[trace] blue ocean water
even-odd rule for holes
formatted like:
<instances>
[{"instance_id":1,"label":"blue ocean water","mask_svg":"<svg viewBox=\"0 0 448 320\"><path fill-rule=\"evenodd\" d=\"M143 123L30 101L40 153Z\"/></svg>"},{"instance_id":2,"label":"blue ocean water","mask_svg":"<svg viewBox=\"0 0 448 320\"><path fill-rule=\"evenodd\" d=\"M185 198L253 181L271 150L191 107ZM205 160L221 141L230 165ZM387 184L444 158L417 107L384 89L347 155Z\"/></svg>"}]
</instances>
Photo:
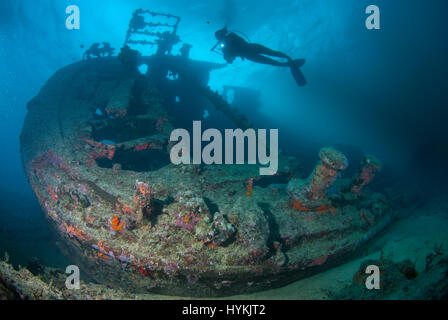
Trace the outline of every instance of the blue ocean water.
<instances>
[{"instance_id":1,"label":"blue ocean water","mask_svg":"<svg viewBox=\"0 0 448 320\"><path fill-rule=\"evenodd\" d=\"M215 43L214 32L224 26L243 34L252 42L261 43L296 58L306 58L303 70L309 85L298 89L288 70L239 60L211 74L210 87L220 91L228 84L260 90L261 110L266 128L279 128L280 149L301 159L308 173L317 161L317 152L322 146L333 145L345 153L353 164L359 163L364 153L374 154L384 162L384 170L375 181L374 187L381 188L395 186L404 194L409 193L418 200L430 201L434 195L446 194L448 173L446 164L447 150L448 91L447 68L448 44L446 40L448 24L444 16L448 8L447 2L442 0L428 2L413 0L404 1L300 0L256 1L217 0L189 2L176 0L152 1L101 1L1 0L0 5L0 145L2 149L0 172L0 253L8 251L14 264L24 264L35 255L46 265L63 267L65 263L42 216L38 202L26 180L19 154L19 137L28 102L35 96L48 78L58 69L81 59L83 53L92 43L106 41L118 50L122 46L129 21L135 9L142 8L171 13L182 17L178 32L183 41L192 44L191 59L223 63L223 57L209 50ZM381 30L368 30L365 26L365 8L373 3L381 9ZM80 8L81 21L80 30L66 30L66 6L73 4ZM250 115L252 110L241 110Z\"/></svg>"}]
</instances>

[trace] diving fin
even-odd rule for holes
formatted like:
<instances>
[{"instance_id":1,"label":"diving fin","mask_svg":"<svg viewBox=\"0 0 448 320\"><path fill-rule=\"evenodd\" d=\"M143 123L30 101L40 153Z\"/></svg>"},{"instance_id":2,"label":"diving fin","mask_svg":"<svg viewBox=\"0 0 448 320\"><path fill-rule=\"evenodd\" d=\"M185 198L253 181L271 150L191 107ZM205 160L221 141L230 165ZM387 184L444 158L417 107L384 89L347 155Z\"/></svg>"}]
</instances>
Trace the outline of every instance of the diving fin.
<instances>
[{"instance_id":1,"label":"diving fin","mask_svg":"<svg viewBox=\"0 0 448 320\"><path fill-rule=\"evenodd\" d=\"M308 83L307 82L303 74L300 69L301 65L302 67L306 61L305 59L299 59L292 61L292 62L290 66L291 73L298 86L302 87L306 85Z\"/></svg>"}]
</instances>

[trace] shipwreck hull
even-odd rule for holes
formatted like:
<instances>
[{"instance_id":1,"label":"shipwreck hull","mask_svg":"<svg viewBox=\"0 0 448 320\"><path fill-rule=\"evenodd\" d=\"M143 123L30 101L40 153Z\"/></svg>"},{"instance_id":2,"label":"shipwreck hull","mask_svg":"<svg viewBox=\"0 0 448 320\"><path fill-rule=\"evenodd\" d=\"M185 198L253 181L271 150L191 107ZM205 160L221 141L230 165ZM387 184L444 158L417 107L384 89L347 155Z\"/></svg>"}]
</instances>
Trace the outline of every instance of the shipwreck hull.
<instances>
[{"instance_id":1,"label":"shipwreck hull","mask_svg":"<svg viewBox=\"0 0 448 320\"><path fill-rule=\"evenodd\" d=\"M205 87L210 70L219 66L197 62L188 64L191 69L173 68L179 78L157 80L128 71L117 58L103 58L76 63L59 70L30 102L21 137L22 158L28 179L39 200L43 211L60 237L63 250L70 258L95 280L131 292L151 292L187 296L221 296L256 291L286 284L339 261L353 252L388 224L394 215L385 196L365 190L359 197L327 198L319 208L303 210L292 202L286 187L291 178L304 176L296 159L280 155L278 173L275 177L259 176L259 166L243 165L208 166L188 165L175 166L169 162L169 134L189 113L177 114L172 111L200 105L213 109L214 94ZM169 69L180 62L175 57L164 61L164 68ZM232 112L221 105L216 108L227 117ZM160 61L146 58L149 69ZM246 123L239 115L228 121ZM190 82L199 73L200 81ZM342 191L345 182L341 179L340 186Z\"/></svg>"}]
</instances>

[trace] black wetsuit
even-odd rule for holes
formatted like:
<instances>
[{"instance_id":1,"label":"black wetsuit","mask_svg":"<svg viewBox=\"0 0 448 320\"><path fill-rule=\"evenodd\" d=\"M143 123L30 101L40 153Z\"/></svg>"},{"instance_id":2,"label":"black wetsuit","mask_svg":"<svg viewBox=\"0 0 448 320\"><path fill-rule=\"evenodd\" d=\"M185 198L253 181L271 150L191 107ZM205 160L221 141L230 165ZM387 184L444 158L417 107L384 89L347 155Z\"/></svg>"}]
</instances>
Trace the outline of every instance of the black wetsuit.
<instances>
[{"instance_id":1,"label":"black wetsuit","mask_svg":"<svg viewBox=\"0 0 448 320\"><path fill-rule=\"evenodd\" d=\"M222 42L224 46L222 50L224 57L227 62L232 63L236 57L240 57L244 60L245 59L255 62L259 63L272 65L277 66L290 66L291 58L287 55L281 52L270 49L262 45L254 43L249 43L239 36L234 33L229 33ZM288 60L287 62L280 62L266 56L284 58Z\"/></svg>"}]
</instances>

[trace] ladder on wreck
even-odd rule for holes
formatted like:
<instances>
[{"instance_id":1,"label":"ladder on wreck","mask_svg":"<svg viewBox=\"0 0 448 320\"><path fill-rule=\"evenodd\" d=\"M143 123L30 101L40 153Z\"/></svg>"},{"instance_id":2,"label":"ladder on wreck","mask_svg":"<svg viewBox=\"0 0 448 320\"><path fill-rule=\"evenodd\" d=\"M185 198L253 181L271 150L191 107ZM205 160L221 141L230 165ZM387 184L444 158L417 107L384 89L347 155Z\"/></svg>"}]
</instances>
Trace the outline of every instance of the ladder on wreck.
<instances>
[{"instance_id":1,"label":"ladder on wreck","mask_svg":"<svg viewBox=\"0 0 448 320\"><path fill-rule=\"evenodd\" d=\"M131 21L130 19L129 27L127 31L124 45L137 45L135 44L154 46L158 44L157 41L163 38L168 34L174 36L176 35L181 18L171 14L155 12L149 10L137 9L133 14ZM137 36L143 36L145 39L133 39ZM157 20L165 20L165 22L157 22ZM149 15L150 21L145 20Z\"/></svg>"}]
</instances>

